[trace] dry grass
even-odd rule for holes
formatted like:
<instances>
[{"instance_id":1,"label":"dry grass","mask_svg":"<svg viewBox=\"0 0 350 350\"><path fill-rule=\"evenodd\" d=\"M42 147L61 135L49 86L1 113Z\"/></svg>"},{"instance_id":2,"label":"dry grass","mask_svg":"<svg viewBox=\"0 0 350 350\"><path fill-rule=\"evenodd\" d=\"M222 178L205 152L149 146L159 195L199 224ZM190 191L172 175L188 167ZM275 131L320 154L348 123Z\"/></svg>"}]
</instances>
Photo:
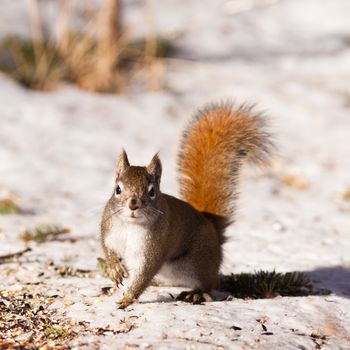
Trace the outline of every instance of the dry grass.
<instances>
[{"instance_id":1,"label":"dry grass","mask_svg":"<svg viewBox=\"0 0 350 350\"><path fill-rule=\"evenodd\" d=\"M5 199L0 199L0 215L3 214L16 214L20 212L21 211L17 204L16 205L15 201L9 198L3 198Z\"/></svg>"},{"instance_id":2,"label":"dry grass","mask_svg":"<svg viewBox=\"0 0 350 350\"><path fill-rule=\"evenodd\" d=\"M340 199L345 200L343 201L348 201L349 203L350 199L350 188L347 188L347 189L343 191L340 195Z\"/></svg>"},{"instance_id":3,"label":"dry grass","mask_svg":"<svg viewBox=\"0 0 350 350\"><path fill-rule=\"evenodd\" d=\"M285 186L290 187L297 190L302 191L309 189L310 185L310 183L306 180L302 178L295 175L289 174L283 174L281 178L281 183Z\"/></svg>"},{"instance_id":4,"label":"dry grass","mask_svg":"<svg viewBox=\"0 0 350 350\"><path fill-rule=\"evenodd\" d=\"M86 25L83 31L73 33L68 22L71 12L68 0L60 0L59 5L59 13L57 17L57 23L52 24L57 30L55 39L45 37L38 0L30 0L30 13L32 32L32 39L26 40L15 37L5 38L0 45L1 56L0 63L0 69L9 74L15 79L27 87L40 90L52 90L58 82L63 80L71 82L86 90L98 92L126 92L132 84L143 82L144 86L153 90L161 89L161 81L164 69L163 57L167 55L172 49L170 41L158 38L154 35L137 42L130 41L130 31L123 30L122 19L123 11L120 0L104 0L103 4L99 10L87 15Z\"/></svg>"},{"instance_id":5,"label":"dry grass","mask_svg":"<svg viewBox=\"0 0 350 350\"><path fill-rule=\"evenodd\" d=\"M20 239L26 242L34 241L42 243L48 241L53 240L59 236L63 234L67 234L71 231L67 228L56 225L49 225L41 224L43 225L39 225L32 229L29 229L25 231L20 235Z\"/></svg>"}]
</instances>

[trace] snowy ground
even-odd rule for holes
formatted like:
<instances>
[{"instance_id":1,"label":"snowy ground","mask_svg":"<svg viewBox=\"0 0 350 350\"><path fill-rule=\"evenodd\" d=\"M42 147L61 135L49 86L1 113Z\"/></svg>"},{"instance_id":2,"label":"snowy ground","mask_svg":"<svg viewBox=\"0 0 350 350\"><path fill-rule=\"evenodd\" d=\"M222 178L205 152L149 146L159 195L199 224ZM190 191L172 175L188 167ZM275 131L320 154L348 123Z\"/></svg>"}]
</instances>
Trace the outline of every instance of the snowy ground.
<instances>
[{"instance_id":1,"label":"snowy ground","mask_svg":"<svg viewBox=\"0 0 350 350\"><path fill-rule=\"evenodd\" d=\"M122 349L129 347L168 349L350 349L350 203L341 197L350 187L350 21L350 3L346 0L318 0L245 1L207 1L182 1L186 11L175 1L161 2L156 16L159 32L180 31L178 58L169 60L164 82L166 89L162 92L122 96L90 94L65 85L50 94L27 91L0 74L0 192L5 197L14 192L26 214L0 216L0 255L18 251L26 247L18 237L21 232L40 223L60 224L71 229L73 239L32 245L32 251L23 255L17 262L0 265L0 289L15 290L25 288L48 295L59 295L50 308L75 321L88 321L92 327L120 326L121 319L134 325L126 332L101 335L82 335L70 345L81 348ZM308 272L317 287L330 289L331 295L259 300L234 300L195 305L187 305L172 301L168 293L176 294L177 289L152 287L126 312L116 308L117 294L101 297L101 287L112 285L97 272L96 259L101 253L98 237L98 225L102 207L112 188L114 167L118 152L125 147L133 164L145 164L158 149L164 165L163 191L177 194L175 165L177 144L183 126L195 107L212 100L226 98L254 102L269 113L281 151L270 170L245 169L241 183L241 196L237 223L229 231L230 241L225 247L224 272L252 272L259 269ZM60 277L53 267L66 265L92 270L92 278ZM137 22L140 6L139 2L131 2L129 23ZM246 11L236 12L249 2L256 5ZM15 16L12 1L6 1L11 16Z\"/></svg>"}]
</instances>

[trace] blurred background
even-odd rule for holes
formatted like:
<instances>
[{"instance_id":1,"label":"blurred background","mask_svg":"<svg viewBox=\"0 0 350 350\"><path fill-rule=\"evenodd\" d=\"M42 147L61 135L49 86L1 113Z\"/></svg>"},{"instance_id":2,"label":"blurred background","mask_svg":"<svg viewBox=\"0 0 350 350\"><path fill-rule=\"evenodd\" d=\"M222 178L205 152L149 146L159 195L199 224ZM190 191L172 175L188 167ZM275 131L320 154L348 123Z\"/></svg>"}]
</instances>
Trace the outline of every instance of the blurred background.
<instances>
[{"instance_id":1,"label":"blurred background","mask_svg":"<svg viewBox=\"0 0 350 350\"><path fill-rule=\"evenodd\" d=\"M237 221L228 231L229 241L225 246L224 272L250 272L260 269L284 271L306 271L321 286L344 298L333 301L342 309L350 290L350 27L350 0L99 0L0 0L0 256L20 252L18 261L0 265L0 287L19 288L27 284L59 294L63 285L67 294L88 300L94 292L88 288L100 289L100 282L93 279L64 280L65 276L81 270L97 271L96 259L101 253L98 235L102 209L113 188L114 169L119 152L125 147L132 164L145 165L158 150L163 163L162 190L175 196L178 192L176 165L177 149L182 130L196 109L206 103L219 100L233 100L238 104L251 103L268 116L279 148L270 168L261 170L245 167L241 179ZM82 317L96 317L82 313Z\"/></svg>"},{"instance_id":2,"label":"blurred background","mask_svg":"<svg viewBox=\"0 0 350 350\"><path fill-rule=\"evenodd\" d=\"M234 244L240 244L243 252L250 251L251 260L243 262L240 254L230 257L228 269L249 270L255 267L290 269L292 263L281 258L288 254L295 269L306 269L344 259L336 245L349 249L349 240L341 241L349 232L349 192L350 24L350 3L345 0L299 0L241 0L201 1L197 0L137 1L103 0L99 1L37 0L2 0L0 18L0 127L1 149L0 158L1 222L1 249L5 252L24 246L19 236L22 232L43 222L68 226L75 237L89 237L94 254L98 254L98 224L103 206L112 189L115 162L122 147L126 149L133 164L146 164L155 152L159 150L164 164L163 191L177 194L176 167L177 143L183 127L196 108L210 101L230 99L238 103L253 103L268 115L279 146L272 168L263 172L247 169L243 175L241 200L237 226L229 232ZM305 248L306 243L315 245L325 253L313 255ZM285 243L295 236L300 237L291 245Z\"/></svg>"}]
</instances>

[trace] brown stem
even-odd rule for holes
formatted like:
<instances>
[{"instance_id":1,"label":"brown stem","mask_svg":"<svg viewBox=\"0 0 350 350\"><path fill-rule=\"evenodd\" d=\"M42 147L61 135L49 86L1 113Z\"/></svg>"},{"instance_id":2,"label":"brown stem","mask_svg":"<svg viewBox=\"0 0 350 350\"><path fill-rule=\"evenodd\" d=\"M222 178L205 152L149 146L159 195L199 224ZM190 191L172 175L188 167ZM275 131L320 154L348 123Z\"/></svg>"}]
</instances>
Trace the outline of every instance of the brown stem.
<instances>
[{"instance_id":1,"label":"brown stem","mask_svg":"<svg viewBox=\"0 0 350 350\"><path fill-rule=\"evenodd\" d=\"M5 255L0 256L0 263L5 263L6 261L11 259L22 255L27 252L31 251L32 249L28 247L29 248L24 249L24 250L13 253L12 253Z\"/></svg>"}]
</instances>

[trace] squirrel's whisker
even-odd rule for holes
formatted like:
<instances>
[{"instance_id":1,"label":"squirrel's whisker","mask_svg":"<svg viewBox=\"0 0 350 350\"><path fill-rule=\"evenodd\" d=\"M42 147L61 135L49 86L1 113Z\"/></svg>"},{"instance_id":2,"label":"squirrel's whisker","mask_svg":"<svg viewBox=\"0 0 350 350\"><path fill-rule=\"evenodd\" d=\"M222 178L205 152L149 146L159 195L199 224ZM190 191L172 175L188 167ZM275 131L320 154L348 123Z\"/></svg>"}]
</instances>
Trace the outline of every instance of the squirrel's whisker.
<instances>
[{"instance_id":1,"label":"squirrel's whisker","mask_svg":"<svg viewBox=\"0 0 350 350\"><path fill-rule=\"evenodd\" d=\"M119 213L122 209L122 208L119 209L113 212L108 216L105 218L104 219L101 224L103 225L106 221L110 220L115 214Z\"/></svg>"},{"instance_id":2,"label":"squirrel's whisker","mask_svg":"<svg viewBox=\"0 0 350 350\"><path fill-rule=\"evenodd\" d=\"M149 209L148 207L149 210L154 212L157 213L162 214L163 216L164 212L158 209L150 207Z\"/></svg>"}]
</instances>

